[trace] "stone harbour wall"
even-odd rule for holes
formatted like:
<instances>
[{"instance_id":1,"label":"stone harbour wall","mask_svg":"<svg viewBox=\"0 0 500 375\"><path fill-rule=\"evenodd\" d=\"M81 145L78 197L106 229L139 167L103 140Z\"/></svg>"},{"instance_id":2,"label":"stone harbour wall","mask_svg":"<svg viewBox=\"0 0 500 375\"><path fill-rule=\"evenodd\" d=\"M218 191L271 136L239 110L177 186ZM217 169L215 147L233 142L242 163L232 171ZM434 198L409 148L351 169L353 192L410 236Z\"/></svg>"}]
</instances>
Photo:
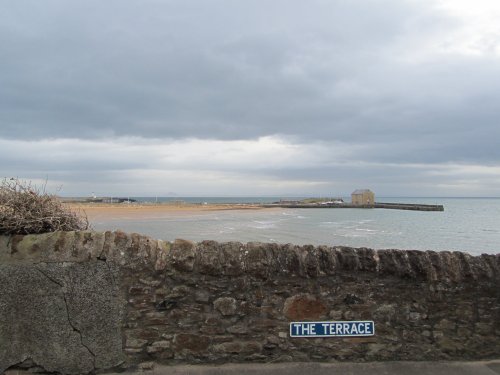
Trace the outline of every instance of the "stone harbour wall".
<instances>
[{"instance_id":1,"label":"stone harbour wall","mask_svg":"<svg viewBox=\"0 0 500 375\"><path fill-rule=\"evenodd\" d=\"M182 240L171 242L158 241L141 235L118 232L58 232L40 235L0 237L0 374L8 369L28 369L32 371L75 374L153 367L155 363L167 364L244 362L322 361L439 360L474 360L500 357L500 254L475 256L457 252L374 250L363 248L301 246L254 243L220 243L209 241L198 243ZM290 321L374 320L376 332L374 337L291 338L288 330Z\"/></svg>"}]
</instances>

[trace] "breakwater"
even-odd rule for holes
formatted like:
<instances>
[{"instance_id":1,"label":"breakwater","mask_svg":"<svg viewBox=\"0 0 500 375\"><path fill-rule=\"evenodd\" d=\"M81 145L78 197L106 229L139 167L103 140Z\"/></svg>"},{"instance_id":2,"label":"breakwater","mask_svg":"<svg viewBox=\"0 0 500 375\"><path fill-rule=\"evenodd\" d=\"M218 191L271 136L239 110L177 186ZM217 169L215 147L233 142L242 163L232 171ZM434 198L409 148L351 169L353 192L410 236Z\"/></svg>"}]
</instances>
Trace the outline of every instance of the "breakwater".
<instances>
[{"instance_id":1,"label":"breakwater","mask_svg":"<svg viewBox=\"0 0 500 375\"><path fill-rule=\"evenodd\" d=\"M419 211L444 211L444 205L415 204L397 203L376 203L372 205L356 205L347 203L337 204L331 203L327 204L315 203L283 203L263 204L262 207L270 207L293 208L346 208L369 209L377 208L388 209L408 210Z\"/></svg>"},{"instance_id":2,"label":"breakwater","mask_svg":"<svg viewBox=\"0 0 500 375\"><path fill-rule=\"evenodd\" d=\"M394 209L403 210L429 211L444 211L444 206L442 205L417 204L390 203L375 203L374 208Z\"/></svg>"},{"instance_id":3,"label":"breakwater","mask_svg":"<svg viewBox=\"0 0 500 375\"><path fill-rule=\"evenodd\" d=\"M151 368L155 364L247 362L421 360L470 360L498 358L500 351L500 255L473 256L459 252L407 251L341 247L280 245L276 244L202 241L198 243L182 240L165 242L139 235L120 232L58 232L40 235L0 237L0 372L12 369L78 374L115 369ZM290 321L334 321L370 320L375 324L376 334L371 337L292 338L289 332Z\"/></svg>"}]
</instances>

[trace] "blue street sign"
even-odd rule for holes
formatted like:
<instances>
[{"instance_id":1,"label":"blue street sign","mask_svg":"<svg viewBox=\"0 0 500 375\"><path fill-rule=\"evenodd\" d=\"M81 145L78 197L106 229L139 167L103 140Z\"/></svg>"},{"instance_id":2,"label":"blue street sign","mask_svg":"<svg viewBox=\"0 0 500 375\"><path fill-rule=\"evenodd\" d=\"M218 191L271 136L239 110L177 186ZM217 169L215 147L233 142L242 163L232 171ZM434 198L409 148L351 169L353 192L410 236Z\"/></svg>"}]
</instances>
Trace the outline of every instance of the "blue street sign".
<instances>
[{"instance_id":1,"label":"blue street sign","mask_svg":"<svg viewBox=\"0 0 500 375\"><path fill-rule=\"evenodd\" d=\"M362 337L373 336L375 333L375 326L373 321L323 321L319 322L290 322L290 337Z\"/></svg>"}]
</instances>

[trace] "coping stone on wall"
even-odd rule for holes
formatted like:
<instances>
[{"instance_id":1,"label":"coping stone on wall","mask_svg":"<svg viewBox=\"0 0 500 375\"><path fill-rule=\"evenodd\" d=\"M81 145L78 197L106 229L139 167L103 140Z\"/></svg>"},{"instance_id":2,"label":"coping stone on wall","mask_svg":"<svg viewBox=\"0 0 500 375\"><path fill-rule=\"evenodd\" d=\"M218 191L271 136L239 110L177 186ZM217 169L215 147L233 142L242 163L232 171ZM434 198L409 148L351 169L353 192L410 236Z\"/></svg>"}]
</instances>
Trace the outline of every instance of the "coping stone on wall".
<instances>
[{"instance_id":1,"label":"coping stone on wall","mask_svg":"<svg viewBox=\"0 0 500 375\"><path fill-rule=\"evenodd\" d=\"M60 232L38 235L14 236L8 237L0 236L0 262L5 264L19 261L68 262L83 262L94 259L107 260L121 268L138 269L144 268L156 271L189 272L211 275L236 275L244 273L261 278L281 276L313 278L343 273L356 274L366 273L375 276L392 276L405 279L420 279L431 282L460 282L464 280L500 280L500 254L475 256L463 252L402 250L376 250L365 248L333 247L250 242L246 244L236 242L220 243L213 241L204 241L199 243L183 240L176 240L172 242L157 240L135 233L129 234L122 232L85 232Z\"/></svg>"}]
</instances>

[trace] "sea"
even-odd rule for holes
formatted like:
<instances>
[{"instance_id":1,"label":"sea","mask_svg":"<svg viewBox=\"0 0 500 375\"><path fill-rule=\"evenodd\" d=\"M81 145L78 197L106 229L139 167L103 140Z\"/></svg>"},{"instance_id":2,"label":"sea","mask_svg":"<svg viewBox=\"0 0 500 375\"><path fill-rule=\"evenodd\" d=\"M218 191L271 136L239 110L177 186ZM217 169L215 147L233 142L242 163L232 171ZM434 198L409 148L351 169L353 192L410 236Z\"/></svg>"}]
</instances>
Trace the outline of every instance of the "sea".
<instances>
[{"instance_id":1,"label":"sea","mask_svg":"<svg viewBox=\"0 0 500 375\"><path fill-rule=\"evenodd\" d=\"M132 217L101 219L91 223L94 230L120 230L140 233L159 239L171 241L178 238L200 241L205 240L249 242L265 242L338 246L365 247L376 249L407 249L445 251L463 251L476 256L483 253L494 254L500 253L500 198L388 198L377 198L377 202L440 204L444 206L444 212L433 212L375 209L326 208L318 209L291 208L275 209L206 211L183 213L160 213L153 217L142 219ZM161 202L182 201L188 203L268 203L279 201L279 197L134 197L139 202ZM301 199L293 197L286 200ZM346 203L351 200L345 197Z\"/></svg>"}]
</instances>

